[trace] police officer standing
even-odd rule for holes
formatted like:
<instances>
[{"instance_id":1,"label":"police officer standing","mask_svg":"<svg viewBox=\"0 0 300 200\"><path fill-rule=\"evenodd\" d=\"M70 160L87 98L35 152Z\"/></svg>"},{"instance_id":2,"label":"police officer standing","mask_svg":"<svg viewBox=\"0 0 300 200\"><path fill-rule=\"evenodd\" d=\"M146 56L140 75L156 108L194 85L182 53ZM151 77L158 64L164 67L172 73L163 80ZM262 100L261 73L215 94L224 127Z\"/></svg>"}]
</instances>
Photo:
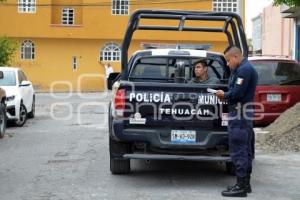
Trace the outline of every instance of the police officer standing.
<instances>
[{"instance_id":1,"label":"police officer standing","mask_svg":"<svg viewBox=\"0 0 300 200\"><path fill-rule=\"evenodd\" d=\"M219 99L228 102L229 114L228 128L229 140L229 149L231 158L236 170L237 181L234 186L228 186L226 190L222 192L222 196L233 197L246 197L251 191L250 178L252 171L252 161L251 142L253 123L253 107L252 103L254 98L258 76L256 71L246 58L244 58L240 49L235 46L227 48L224 52L227 63L231 70L231 74L229 82L229 89L227 93L219 89L216 94Z\"/></svg>"}]
</instances>

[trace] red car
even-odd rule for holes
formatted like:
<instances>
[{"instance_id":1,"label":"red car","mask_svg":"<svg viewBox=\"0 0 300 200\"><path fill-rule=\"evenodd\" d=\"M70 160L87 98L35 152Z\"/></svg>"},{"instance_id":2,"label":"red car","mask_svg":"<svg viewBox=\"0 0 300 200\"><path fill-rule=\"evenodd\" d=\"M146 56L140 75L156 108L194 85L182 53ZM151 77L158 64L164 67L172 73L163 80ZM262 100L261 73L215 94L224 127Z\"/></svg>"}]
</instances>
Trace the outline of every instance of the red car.
<instances>
[{"instance_id":1,"label":"red car","mask_svg":"<svg viewBox=\"0 0 300 200\"><path fill-rule=\"evenodd\" d=\"M300 102L300 66L298 62L294 60L286 59L275 57L249 57L249 61L253 64L258 73L258 85L256 90L255 101L257 104L255 107L255 117L254 121L255 125L267 125L271 123L282 113L287 109L291 107L298 102Z\"/></svg>"}]
</instances>

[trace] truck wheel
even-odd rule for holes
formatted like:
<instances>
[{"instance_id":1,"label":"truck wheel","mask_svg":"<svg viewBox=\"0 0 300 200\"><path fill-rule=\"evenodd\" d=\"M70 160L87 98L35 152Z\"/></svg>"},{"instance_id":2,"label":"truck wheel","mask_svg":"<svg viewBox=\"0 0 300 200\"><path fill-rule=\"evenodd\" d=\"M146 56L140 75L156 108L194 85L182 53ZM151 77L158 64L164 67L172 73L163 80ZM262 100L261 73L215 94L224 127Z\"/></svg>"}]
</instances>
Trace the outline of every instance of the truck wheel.
<instances>
[{"instance_id":1,"label":"truck wheel","mask_svg":"<svg viewBox=\"0 0 300 200\"><path fill-rule=\"evenodd\" d=\"M112 174L129 174L130 172L130 162L129 158L128 160L119 160L114 158L110 158L110 170Z\"/></svg>"},{"instance_id":2,"label":"truck wheel","mask_svg":"<svg viewBox=\"0 0 300 200\"><path fill-rule=\"evenodd\" d=\"M235 175L235 167L233 163L231 162L226 162L226 170L229 175Z\"/></svg>"},{"instance_id":3,"label":"truck wheel","mask_svg":"<svg viewBox=\"0 0 300 200\"><path fill-rule=\"evenodd\" d=\"M0 138L3 138L5 134L6 128L6 118L5 105L2 103L1 102L0 109Z\"/></svg>"},{"instance_id":4,"label":"truck wheel","mask_svg":"<svg viewBox=\"0 0 300 200\"><path fill-rule=\"evenodd\" d=\"M109 136L109 141L110 159L110 170L112 174L126 174L130 173L130 159L125 159L124 160L123 155L130 152L130 146L129 144L123 143L116 141L110 137Z\"/></svg>"}]
</instances>

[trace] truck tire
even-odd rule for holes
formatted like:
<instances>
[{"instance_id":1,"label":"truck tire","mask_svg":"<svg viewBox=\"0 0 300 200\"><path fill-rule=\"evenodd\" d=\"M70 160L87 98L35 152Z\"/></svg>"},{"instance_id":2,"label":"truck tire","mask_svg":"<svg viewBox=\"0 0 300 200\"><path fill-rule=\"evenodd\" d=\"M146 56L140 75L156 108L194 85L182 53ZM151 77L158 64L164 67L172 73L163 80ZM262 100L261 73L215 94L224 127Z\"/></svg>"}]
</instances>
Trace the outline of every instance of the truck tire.
<instances>
[{"instance_id":1,"label":"truck tire","mask_svg":"<svg viewBox=\"0 0 300 200\"><path fill-rule=\"evenodd\" d=\"M129 174L130 172L130 162L129 158L128 160L121 160L113 158L110 158L110 170L112 174Z\"/></svg>"},{"instance_id":2,"label":"truck tire","mask_svg":"<svg viewBox=\"0 0 300 200\"><path fill-rule=\"evenodd\" d=\"M6 117L5 104L1 103L0 108L0 138L3 138L5 134L6 128L6 119L7 119Z\"/></svg>"},{"instance_id":3,"label":"truck tire","mask_svg":"<svg viewBox=\"0 0 300 200\"><path fill-rule=\"evenodd\" d=\"M227 174L231 175L235 175L235 167L233 163L234 162L226 162L226 168Z\"/></svg>"},{"instance_id":4,"label":"truck tire","mask_svg":"<svg viewBox=\"0 0 300 200\"><path fill-rule=\"evenodd\" d=\"M130 152L130 145L125 143L122 143L114 140L113 138L109 137L109 142L110 160L110 170L112 174L126 174L130 173L130 159L125 159L124 160L123 155Z\"/></svg>"}]
</instances>

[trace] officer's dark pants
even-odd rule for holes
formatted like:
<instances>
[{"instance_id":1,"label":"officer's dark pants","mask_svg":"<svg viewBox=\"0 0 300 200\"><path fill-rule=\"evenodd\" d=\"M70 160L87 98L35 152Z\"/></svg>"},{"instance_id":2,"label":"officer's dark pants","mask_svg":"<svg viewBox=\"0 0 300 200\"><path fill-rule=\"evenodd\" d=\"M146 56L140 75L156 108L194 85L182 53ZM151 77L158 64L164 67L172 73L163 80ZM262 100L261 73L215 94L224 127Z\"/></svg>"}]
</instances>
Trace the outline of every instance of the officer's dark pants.
<instances>
[{"instance_id":1,"label":"officer's dark pants","mask_svg":"<svg viewBox=\"0 0 300 200\"><path fill-rule=\"evenodd\" d=\"M244 114L239 114L239 112L235 110L236 111L230 111L229 114L228 132L229 134L229 149L231 158L236 168L236 176L239 177L244 177L248 174L252 174L252 154L251 141L253 125L251 119L246 119L246 117L242 115ZM250 116L251 114L246 115Z\"/></svg>"}]
</instances>

